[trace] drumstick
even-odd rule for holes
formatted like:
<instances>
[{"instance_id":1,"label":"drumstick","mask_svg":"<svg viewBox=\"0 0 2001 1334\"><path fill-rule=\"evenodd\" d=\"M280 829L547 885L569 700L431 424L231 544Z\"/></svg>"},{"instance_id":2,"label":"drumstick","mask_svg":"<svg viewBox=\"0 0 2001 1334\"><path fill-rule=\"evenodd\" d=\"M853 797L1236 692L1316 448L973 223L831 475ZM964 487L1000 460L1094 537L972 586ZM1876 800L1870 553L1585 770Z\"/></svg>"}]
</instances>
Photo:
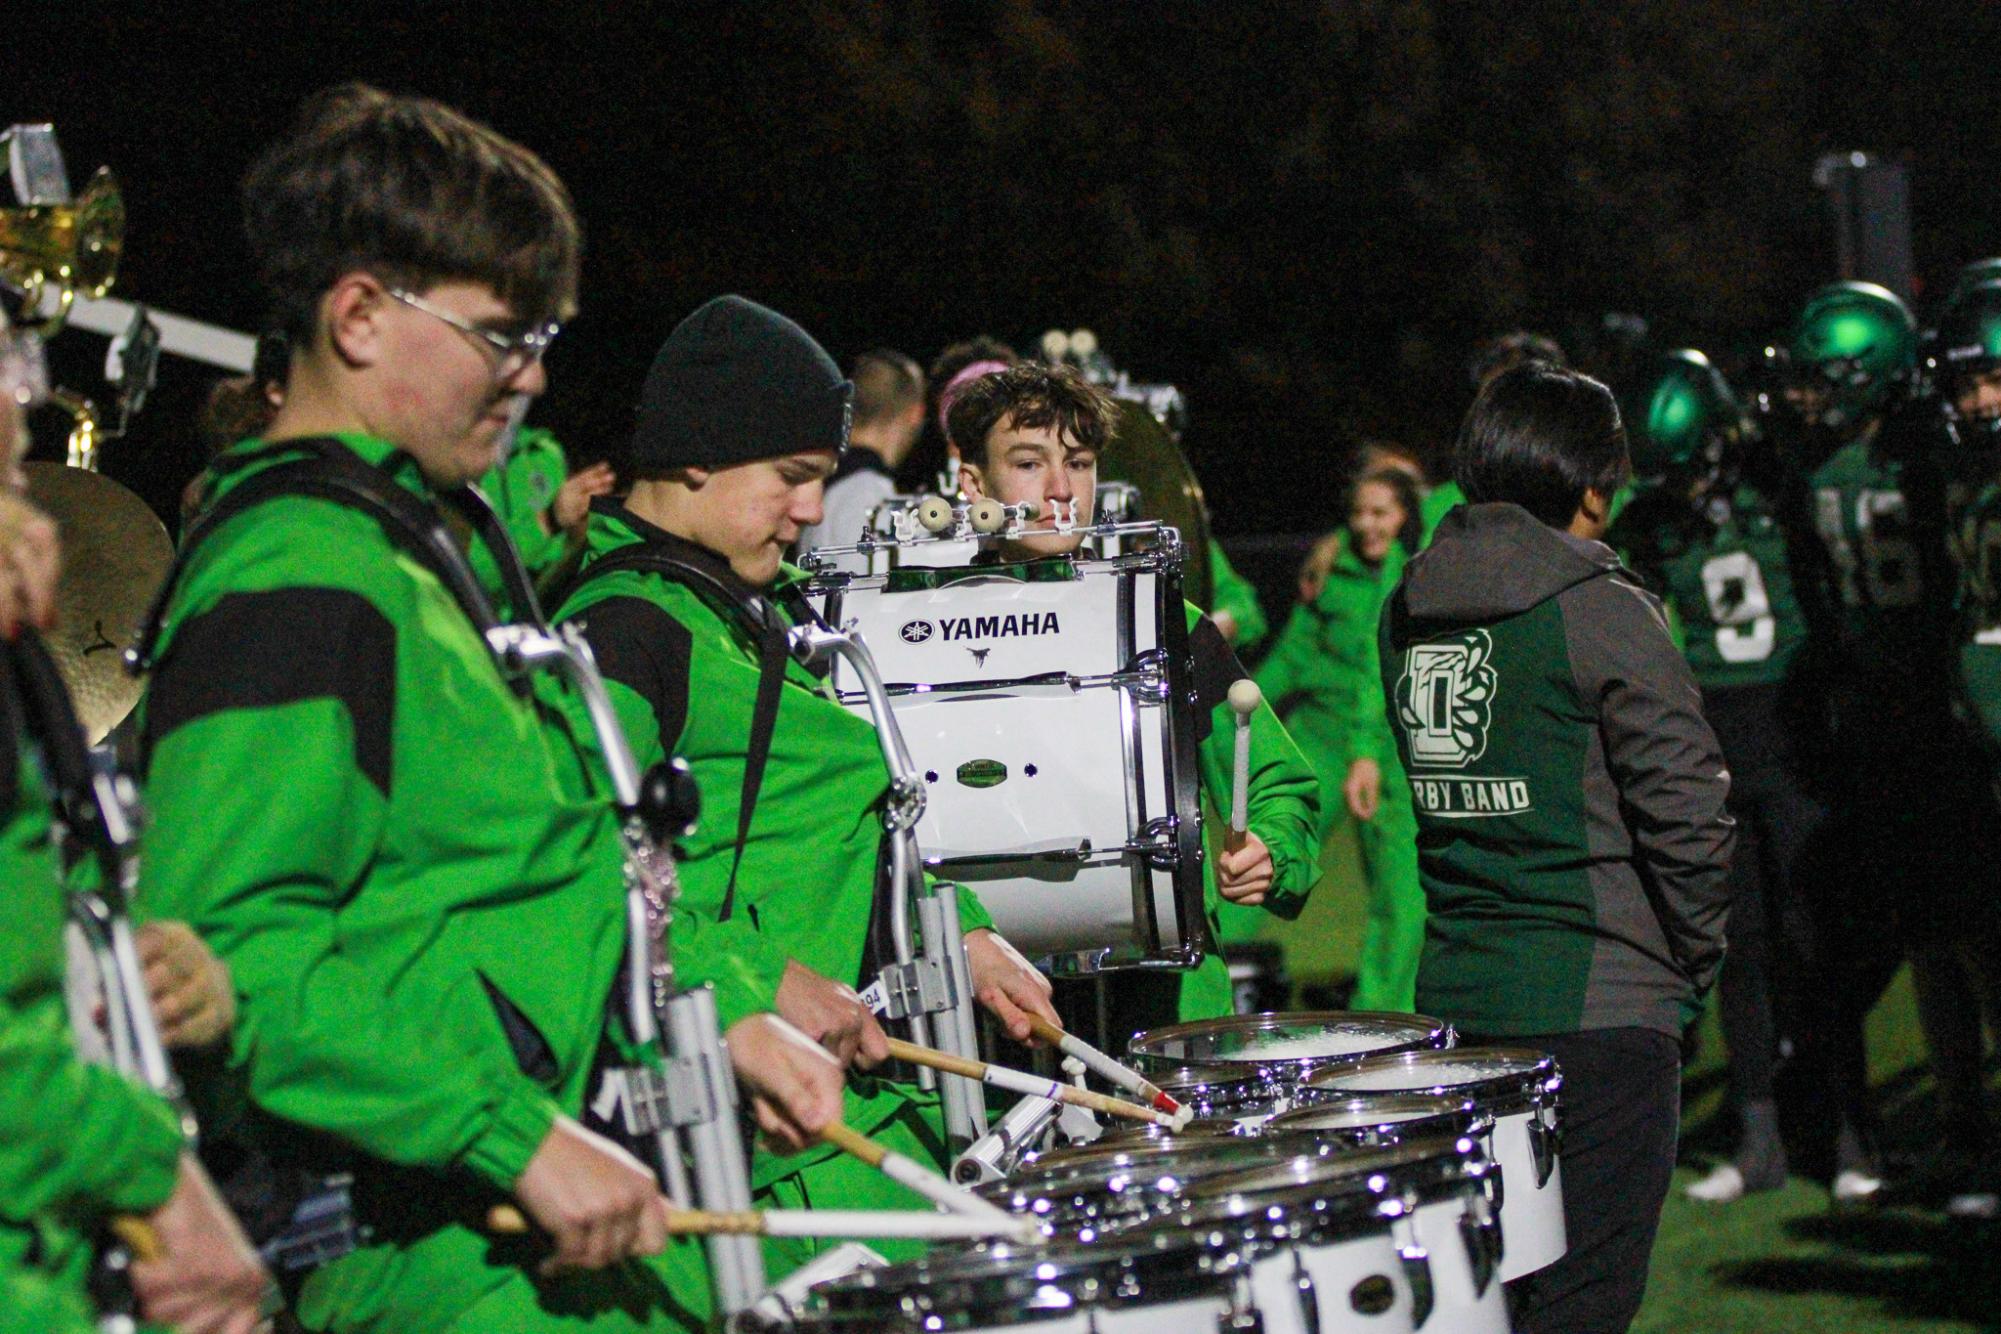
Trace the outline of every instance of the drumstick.
<instances>
[{"instance_id":1,"label":"drumstick","mask_svg":"<svg viewBox=\"0 0 2001 1334\"><path fill-rule=\"evenodd\" d=\"M1225 840L1226 850L1234 852L1244 846L1248 834L1247 815L1250 756L1250 718L1262 702L1262 691L1255 681L1247 677L1234 682L1228 692L1228 702L1236 717L1231 817Z\"/></svg>"},{"instance_id":2,"label":"drumstick","mask_svg":"<svg viewBox=\"0 0 2001 1334\"><path fill-rule=\"evenodd\" d=\"M1130 1101L1052 1081L1018 1070L962 1057L890 1037L888 1050L893 1058L978 1080L994 1087L1082 1107L1108 1115L1167 1126L1175 1124L1173 1115Z\"/></svg>"},{"instance_id":3,"label":"drumstick","mask_svg":"<svg viewBox=\"0 0 2001 1334\"><path fill-rule=\"evenodd\" d=\"M943 1208L960 1215L997 1221L1007 1216L1003 1210L965 1191L940 1174L880 1144L837 1120L819 1131L821 1140L856 1158Z\"/></svg>"},{"instance_id":4,"label":"drumstick","mask_svg":"<svg viewBox=\"0 0 2001 1334\"><path fill-rule=\"evenodd\" d=\"M1174 1118L1174 1128L1180 1129L1193 1117L1193 1110L1180 1103L1143 1076L1087 1043L1037 1015L1031 1013L1027 1016L1033 1036L1075 1058L1107 1080L1134 1093L1144 1102Z\"/></svg>"},{"instance_id":5,"label":"drumstick","mask_svg":"<svg viewBox=\"0 0 2001 1334\"><path fill-rule=\"evenodd\" d=\"M721 1212L671 1208L667 1210L667 1232L671 1235L756 1235L802 1237L873 1237L933 1240L973 1240L996 1236L1031 1238L1037 1230L1034 1221L1004 1214L998 1219L912 1210L820 1210L816 1209ZM487 1211L484 1229L493 1236L522 1236L535 1230L516 1205L502 1203Z\"/></svg>"}]
</instances>

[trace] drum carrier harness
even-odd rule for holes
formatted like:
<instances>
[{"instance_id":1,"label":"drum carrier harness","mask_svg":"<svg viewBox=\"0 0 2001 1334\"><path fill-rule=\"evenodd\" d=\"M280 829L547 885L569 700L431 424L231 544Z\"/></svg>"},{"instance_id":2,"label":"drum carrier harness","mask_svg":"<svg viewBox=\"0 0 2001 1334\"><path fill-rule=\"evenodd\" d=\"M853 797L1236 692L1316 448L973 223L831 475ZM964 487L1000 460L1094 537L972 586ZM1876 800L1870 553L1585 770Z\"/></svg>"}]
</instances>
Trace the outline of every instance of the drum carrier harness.
<instances>
[{"instance_id":1,"label":"drum carrier harness","mask_svg":"<svg viewBox=\"0 0 2001 1334\"><path fill-rule=\"evenodd\" d=\"M285 497L312 497L359 511L375 521L389 541L437 577L490 649L510 687L527 697L526 673L543 668L559 671L584 700L610 778L626 854L628 953L619 981L628 1035L640 1048L657 1048L662 1069L639 1063L605 1071L605 1079L621 1081L622 1131L641 1144L667 1195L677 1206L739 1211L751 1208L734 1076L722 1046L712 990L676 990L666 936L677 887L667 841L691 828L697 802L692 783L679 761L639 774L582 635L552 632L511 540L490 505L471 486L442 490L439 497L484 541L497 563L515 624L502 623L442 514L332 438L302 438L273 443L223 461L231 471L271 462L211 505L192 524L126 662L137 673L153 667L166 610L194 551L230 520L267 501ZM294 1278L355 1248L367 1238L349 1199L351 1178L321 1178L310 1189L262 1209L277 1234L257 1237L268 1261ZM706 1241L719 1303L725 1311L744 1309L766 1288L761 1253L754 1236L709 1236ZM496 1007L518 1056L521 1052L504 1008ZM682 1154L682 1136L696 1177L691 1188Z\"/></svg>"}]
</instances>

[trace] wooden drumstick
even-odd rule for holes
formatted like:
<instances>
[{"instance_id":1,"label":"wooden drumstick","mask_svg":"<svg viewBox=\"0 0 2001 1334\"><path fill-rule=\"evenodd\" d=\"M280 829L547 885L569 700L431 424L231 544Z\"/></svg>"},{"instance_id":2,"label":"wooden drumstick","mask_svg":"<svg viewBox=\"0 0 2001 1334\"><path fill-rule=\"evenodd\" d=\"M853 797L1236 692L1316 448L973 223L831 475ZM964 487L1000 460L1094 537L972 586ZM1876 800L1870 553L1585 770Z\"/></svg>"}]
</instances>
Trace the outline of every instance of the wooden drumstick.
<instances>
[{"instance_id":1,"label":"wooden drumstick","mask_svg":"<svg viewBox=\"0 0 2001 1334\"><path fill-rule=\"evenodd\" d=\"M996 1236L1021 1237L1032 1232L1034 1222L1003 1213L998 1220L911 1210L785 1210L722 1212L668 1208L666 1229L670 1235L757 1235L803 1237L872 1237L932 1240L973 1240ZM517 1206L502 1203L489 1210L484 1220L486 1233L496 1236L525 1236L536 1230Z\"/></svg>"},{"instance_id":2,"label":"wooden drumstick","mask_svg":"<svg viewBox=\"0 0 2001 1334\"><path fill-rule=\"evenodd\" d=\"M1262 702L1262 691L1255 681L1247 677L1234 682L1228 692L1228 704L1235 714L1235 745L1230 823L1225 839L1225 849L1234 852L1245 846L1248 834L1248 791L1250 760L1250 719Z\"/></svg>"},{"instance_id":3,"label":"wooden drumstick","mask_svg":"<svg viewBox=\"0 0 2001 1334\"><path fill-rule=\"evenodd\" d=\"M955 1185L944 1176L880 1144L837 1120L819 1131L821 1140L856 1158L943 1208L960 1215L986 1219L1007 1218L1004 1211Z\"/></svg>"},{"instance_id":4,"label":"wooden drumstick","mask_svg":"<svg viewBox=\"0 0 2001 1334\"><path fill-rule=\"evenodd\" d=\"M1096 1048L1037 1015L1030 1013L1028 1019L1033 1036L1082 1062L1101 1077L1133 1093L1144 1102L1174 1118L1174 1128L1179 1129L1192 1118L1193 1112L1136 1071L1120 1063Z\"/></svg>"},{"instance_id":5,"label":"wooden drumstick","mask_svg":"<svg viewBox=\"0 0 2001 1334\"><path fill-rule=\"evenodd\" d=\"M1110 1116L1173 1127L1174 1115L1127 1100L1045 1079L1022 1071L948 1053L890 1037L888 1041L892 1058L981 1081L994 1087L1082 1107Z\"/></svg>"}]
</instances>

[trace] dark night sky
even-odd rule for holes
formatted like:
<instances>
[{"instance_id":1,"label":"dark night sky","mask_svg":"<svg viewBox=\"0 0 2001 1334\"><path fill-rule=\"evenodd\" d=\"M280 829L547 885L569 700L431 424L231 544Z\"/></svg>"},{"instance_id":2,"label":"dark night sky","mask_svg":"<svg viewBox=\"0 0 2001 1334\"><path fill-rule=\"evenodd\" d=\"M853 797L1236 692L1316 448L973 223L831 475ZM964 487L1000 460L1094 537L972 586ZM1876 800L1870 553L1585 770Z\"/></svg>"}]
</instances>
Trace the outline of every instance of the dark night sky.
<instances>
[{"instance_id":1,"label":"dark night sky","mask_svg":"<svg viewBox=\"0 0 2001 1334\"><path fill-rule=\"evenodd\" d=\"M1465 354L1480 337L1523 322L1576 338L1610 309L1643 312L1663 341L1739 350L1774 332L1809 288L1835 275L1831 231L1808 173L1822 150L1860 148L1903 156L1911 169L1918 268L1935 285L1961 261L1998 249L1996 7L1776 3L1604 3L843 4L530 7L500 3L322 7L45 5L16 25L0 115L57 122L75 177L106 161L122 176L131 220L118 295L246 329L258 319L237 236L236 179L309 89L351 76L445 99L541 152L572 187L588 233L583 312L551 354L552 390L536 413L583 459L616 452L649 355L677 318L713 293L736 289L794 315L838 356L889 343L927 360L947 340L985 330L1027 347L1045 326L1088 324L1136 377L1179 382L1192 405L1189 445L1225 536L1325 527L1353 440L1384 435L1435 450L1463 411ZM206 376L180 363L128 440L110 445L105 469L163 505L197 461L188 419ZM55 350L63 379L95 393L102 340L75 332Z\"/></svg>"}]
</instances>

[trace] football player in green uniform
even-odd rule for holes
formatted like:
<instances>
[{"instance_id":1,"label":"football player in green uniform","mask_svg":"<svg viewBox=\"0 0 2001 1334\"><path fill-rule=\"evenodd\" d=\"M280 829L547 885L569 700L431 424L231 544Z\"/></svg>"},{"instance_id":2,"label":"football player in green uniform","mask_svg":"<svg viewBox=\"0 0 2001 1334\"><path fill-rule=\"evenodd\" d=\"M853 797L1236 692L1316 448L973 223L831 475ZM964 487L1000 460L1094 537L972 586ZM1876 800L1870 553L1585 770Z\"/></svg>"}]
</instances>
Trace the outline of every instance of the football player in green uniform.
<instances>
[{"instance_id":1,"label":"football player in green uniform","mask_svg":"<svg viewBox=\"0 0 2001 1334\"><path fill-rule=\"evenodd\" d=\"M1256 678L1320 777L1323 810L1345 810L1356 822L1367 912L1350 1007L1362 1010L1411 1011L1418 961L1423 940L1424 898L1417 871L1416 828L1409 789L1380 705L1377 626L1383 604L1418 544L1421 522L1416 484L1402 468L1383 468L1361 477L1351 489L1348 523L1317 597L1297 605Z\"/></svg>"},{"instance_id":2,"label":"football player in green uniform","mask_svg":"<svg viewBox=\"0 0 2001 1334\"><path fill-rule=\"evenodd\" d=\"M1111 446L1112 402L1070 368L1024 363L967 381L948 409L949 434L962 447L961 484L969 498L993 497L1009 504L1034 502L1043 513L1020 538L1002 543L993 560L1020 563L1041 559L1065 560L1081 545L1081 534L1051 532L1054 506L1075 504L1079 527L1093 516L1099 449ZM1204 861L1204 889L1214 934L1216 905L1223 899L1295 918L1316 877L1320 827L1319 783L1268 703L1251 715L1247 844L1234 852L1218 851ZM1212 621L1190 603L1187 608L1203 791L1216 809L1229 809L1235 722L1224 695L1245 672ZM1193 973L1133 974L1120 980L1117 1025L1124 1033L1162 1023L1222 1016L1233 1010L1227 960L1213 951Z\"/></svg>"},{"instance_id":3,"label":"football player in green uniform","mask_svg":"<svg viewBox=\"0 0 2001 1334\"><path fill-rule=\"evenodd\" d=\"M1860 1022L1901 961L1886 942L1900 942L1912 965L1921 1019L1940 1091L1948 1161L1981 1160L1989 1147L1980 1071L1980 1026L1958 950L1964 935L1989 909L1991 803L1974 753L1952 712L1955 576L1946 548L1945 485L1937 462L1929 410L1908 393L1916 358L1915 322L1902 302L1880 286L1844 281L1819 290L1806 302L1790 342L1795 384L1787 391L1806 428L1804 458L1834 446L1810 478L1812 516L1833 588L1829 709L1833 821L1840 873L1828 878L1818 946L1823 977L1812 988L1840 1008L1823 1026L1838 1089L1864 1087ZM1838 1147L1836 1197L1869 1197L1881 1182L1867 1149L1844 1142ZM1868 1125L1867 1108L1842 1109L1854 1124Z\"/></svg>"},{"instance_id":4,"label":"football player in green uniform","mask_svg":"<svg viewBox=\"0 0 2001 1334\"><path fill-rule=\"evenodd\" d=\"M1801 674L1810 623L1794 585L1799 558L1778 506L1748 473L1751 422L1720 373L1700 351L1682 349L1664 358L1632 438L1637 490L1606 539L1666 604L1683 628L1685 652L1731 774L1729 809L1738 823L1738 846L1732 865L1729 946L1717 988L1738 1132L1734 1153L1688 1192L1695 1198L1719 1202L1784 1184L1788 1157L1779 1130L1773 1079L1782 1041L1797 1033L1796 998L1811 942L1801 877L1801 862L1825 821L1825 807L1810 793L1805 768L1812 739L1800 735L1814 713Z\"/></svg>"},{"instance_id":5,"label":"football player in green uniform","mask_svg":"<svg viewBox=\"0 0 2001 1334\"><path fill-rule=\"evenodd\" d=\"M2001 792L1995 780L2001 755L2001 259L1967 266L1940 316L1928 360L1941 418L1941 470L1945 476L1951 550L1958 572L1958 618L1956 652L1956 701L1973 740L1986 756L1991 790ZM2001 1020L2001 924L1992 905L1980 905L1985 910L1968 919L1959 938L1959 958L1991 1023ZM1956 1214L1990 1217L2001 1211L2001 1177L1989 1146L1989 1154L1948 1194L1948 1210Z\"/></svg>"}]
</instances>

